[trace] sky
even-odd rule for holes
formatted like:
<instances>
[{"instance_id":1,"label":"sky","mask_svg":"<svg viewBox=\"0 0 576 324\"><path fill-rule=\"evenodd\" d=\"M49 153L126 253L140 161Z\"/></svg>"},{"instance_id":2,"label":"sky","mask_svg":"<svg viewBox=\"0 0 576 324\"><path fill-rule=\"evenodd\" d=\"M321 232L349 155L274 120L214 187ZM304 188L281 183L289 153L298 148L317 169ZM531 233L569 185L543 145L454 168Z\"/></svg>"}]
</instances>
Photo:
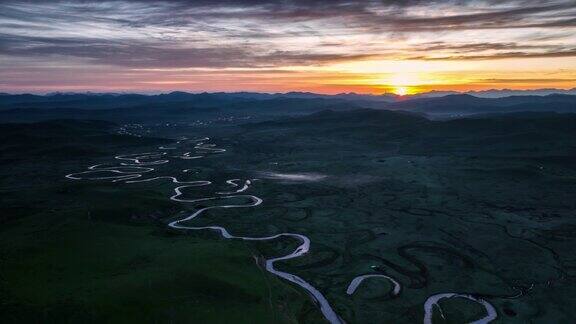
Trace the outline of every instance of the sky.
<instances>
[{"instance_id":1,"label":"sky","mask_svg":"<svg viewBox=\"0 0 576 324\"><path fill-rule=\"evenodd\" d=\"M93 91L97 92L220 91L248 91L271 92L304 91L323 93L385 93L410 94L428 91L505 89L576 88L576 0L325 0L162 0L63 1L21 0L1 0L0 5L0 92Z\"/></svg>"}]
</instances>

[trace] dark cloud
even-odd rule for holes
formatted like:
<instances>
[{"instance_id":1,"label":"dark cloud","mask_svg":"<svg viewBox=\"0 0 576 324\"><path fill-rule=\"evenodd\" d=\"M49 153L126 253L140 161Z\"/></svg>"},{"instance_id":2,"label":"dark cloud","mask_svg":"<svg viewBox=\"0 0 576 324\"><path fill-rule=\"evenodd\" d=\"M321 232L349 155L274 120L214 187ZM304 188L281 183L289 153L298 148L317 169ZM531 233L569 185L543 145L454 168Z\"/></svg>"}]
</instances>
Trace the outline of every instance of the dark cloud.
<instances>
[{"instance_id":1,"label":"dark cloud","mask_svg":"<svg viewBox=\"0 0 576 324\"><path fill-rule=\"evenodd\" d=\"M531 58L551 58L572 57L576 57L576 48L563 50L543 52L523 52L519 51L509 52L500 52L491 54L481 55L463 55L441 56L436 57L424 56L419 56L411 57L408 59L415 60L444 60L442 61L451 60L491 60L508 59Z\"/></svg>"},{"instance_id":2,"label":"dark cloud","mask_svg":"<svg viewBox=\"0 0 576 324\"><path fill-rule=\"evenodd\" d=\"M433 56L429 55L425 56L413 56L409 59L430 60L487 60L500 59L523 58L540 58L571 57L576 56L576 47L560 45L551 45L543 44L535 45L527 43L520 44L515 42L501 43L475 43L453 44L442 42L431 42L422 44L411 49L411 51L415 51L427 53L440 53ZM440 54L447 52L451 54L445 55Z\"/></svg>"},{"instance_id":3,"label":"dark cloud","mask_svg":"<svg viewBox=\"0 0 576 324\"><path fill-rule=\"evenodd\" d=\"M21 58L46 57L71 57L83 59L93 64L110 65L132 68L153 67L161 68L212 67L273 67L287 65L319 65L341 61L391 57L407 57L415 59L436 60L567 57L573 56L576 45L567 34L576 26L576 6L574 0L365 0L289 0L281 1L259 0L136 0L82 1L4 0L0 4L0 55ZM408 48L394 47L385 40L402 35L405 39L431 37L482 30L496 37L510 30L530 28L538 30L537 38L523 40L513 39L489 42L483 41L472 43L463 38L456 41L421 42ZM556 43L552 33L562 32L563 41ZM341 39L347 37L366 40L361 41Z\"/></svg>"},{"instance_id":4,"label":"dark cloud","mask_svg":"<svg viewBox=\"0 0 576 324\"><path fill-rule=\"evenodd\" d=\"M533 45L528 43L522 44L516 42L498 43L474 43L454 44L443 42L432 42L428 43L423 43L411 49L413 50L425 52L438 51L452 51L462 53L476 53L486 51L511 50L543 49L552 49L561 50L562 46L546 45Z\"/></svg>"},{"instance_id":5,"label":"dark cloud","mask_svg":"<svg viewBox=\"0 0 576 324\"><path fill-rule=\"evenodd\" d=\"M99 1L80 1L72 2L82 8L67 7L67 12L60 13L64 17L71 18L75 11L102 15L115 12L127 4L137 4L150 7L146 14L124 22L134 26L157 25L179 26L190 24L192 19L256 19L273 21L278 20L302 21L325 19L368 25L375 29L382 29L386 28L401 31L439 30L437 28L463 29L470 28L516 28L524 26L533 27L550 27L573 26L576 16L574 0L539 1L507 0L494 1L486 0L364 0L289 0L283 1L261 0L142 0L110 0L105 2L117 5L105 6L99 5ZM433 9L445 5L451 5L463 12L443 16L441 11L434 17L423 17L412 15L411 8L422 7ZM21 1L7 0L5 4L48 4L52 6L69 5L70 1L25 0ZM4 9L0 16L21 17L27 13L18 12L13 9ZM484 9L480 12L467 13L482 5Z\"/></svg>"},{"instance_id":6,"label":"dark cloud","mask_svg":"<svg viewBox=\"0 0 576 324\"><path fill-rule=\"evenodd\" d=\"M467 0L393 1L346 1L342 0L326 1L315 0L305 1L260 1L239 0L233 1L139 1L141 3L167 3L179 7L175 13L171 7L168 20L161 12L150 16L139 22L147 24L168 24L172 26L188 25L191 19L255 19L261 21L280 22L284 21L295 22L302 22L318 20L327 20L339 24L345 24L352 31L356 28L364 32L381 32L385 31L408 32L427 32L443 30L504 29L513 28L546 28L573 27L576 23L576 6L572 0L546 1L518 1L512 0L490 1ZM423 7L433 11L436 7L441 9L443 5L452 5L462 11L445 15L440 11L434 16L424 17L413 14L414 7ZM485 4L484 10L478 11L474 8L480 4ZM230 11L224 10L227 6L238 9Z\"/></svg>"},{"instance_id":7,"label":"dark cloud","mask_svg":"<svg viewBox=\"0 0 576 324\"><path fill-rule=\"evenodd\" d=\"M395 18L387 22L396 30L400 31L413 32L421 31L442 30L497 29L539 27L552 27L569 26L573 23L571 20L559 19L548 22L539 22L546 13L545 20L554 19L555 13L564 15L564 10L569 9L574 9L574 5L566 4L559 4L555 5L543 5L502 10L494 10L485 12L470 14L460 14L435 17L427 17L421 18L407 17ZM534 17L537 13L538 17Z\"/></svg>"},{"instance_id":8,"label":"dark cloud","mask_svg":"<svg viewBox=\"0 0 576 324\"><path fill-rule=\"evenodd\" d=\"M252 48L217 46L204 48L198 47L162 47L146 42L126 42L84 38L64 39L33 37L18 37L0 34L0 53L20 57L30 56L30 57L58 55L85 58L96 64L115 65L133 68L146 68L153 67L157 68L238 67L268 67L299 64L304 65L313 64L317 65L334 62L370 58L372 54L321 54L304 51L289 51L267 50L256 51Z\"/></svg>"}]
</instances>

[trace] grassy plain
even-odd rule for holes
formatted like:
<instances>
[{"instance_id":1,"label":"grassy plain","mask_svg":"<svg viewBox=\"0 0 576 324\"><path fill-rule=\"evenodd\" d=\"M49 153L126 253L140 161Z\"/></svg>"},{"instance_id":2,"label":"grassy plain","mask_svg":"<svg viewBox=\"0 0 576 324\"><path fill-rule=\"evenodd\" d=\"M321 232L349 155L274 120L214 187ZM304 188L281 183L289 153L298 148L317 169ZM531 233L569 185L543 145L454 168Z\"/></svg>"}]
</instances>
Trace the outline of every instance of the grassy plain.
<instances>
[{"instance_id":1,"label":"grassy plain","mask_svg":"<svg viewBox=\"0 0 576 324\"><path fill-rule=\"evenodd\" d=\"M179 174L185 180L213 180L214 186L186 190L187 197L203 196L224 189L227 178L258 179L249 192L265 200L261 206L251 209L211 210L193 223L197 225L223 225L236 235L267 235L283 232L301 233L313 240L310 255L277 265L280 269L299 275L322 291L340 315L349 323L421 323L426 298L435 293L458 292L484 298L497 308L497 323L569 323L574 321L576 260L572 252L576 237L576 167L576 118L566 115L496 117L433 122L414 115L368 110L345 112L324 112L308 116L267 122L204 127L149 127L152 135L165 138L212 136L212 142L229 151L203 159L171 162L154 170L154 176ZM34 150L25 158L13 149L30 150L30 143L5 147L2 180L4 217L0 241L2 262L0 311L13 322L72 322L269 323L322 323L322 317L303 291L264 272L253 260L285 254L297 245L289 240L250 244L239 241L227 241L210 232L177 233L166 229L166 223L180 213L202 207L168 201L174 185L164 182L133 184L67 181L64 174L82 171L91 164L112 162L115 154L147 151L170 141L145 137L98 142L98 154L45 156ZM482 318L486 313L480 305L460 298L441 302L444 318L435 312L434 323L464 323ZM359 274L384 273L402 284L401 294L392 297L389 281L370 278L351 297L345 293L348 283Z\"/></svg>"}]
</instances>

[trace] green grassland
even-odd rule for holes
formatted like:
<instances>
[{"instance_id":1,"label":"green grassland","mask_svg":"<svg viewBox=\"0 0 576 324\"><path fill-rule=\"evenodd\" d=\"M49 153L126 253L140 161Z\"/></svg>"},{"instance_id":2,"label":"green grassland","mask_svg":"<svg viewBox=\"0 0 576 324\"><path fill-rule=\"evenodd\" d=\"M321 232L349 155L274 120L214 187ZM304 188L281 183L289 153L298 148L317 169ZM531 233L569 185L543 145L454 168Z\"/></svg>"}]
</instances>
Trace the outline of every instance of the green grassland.
<instances>
[{"instance_id":1,"label":"green grassland","mask_svg":"<svg viewBox=\"0 0 576 324\"><path fill-rule=\"evenodd\" d=\"M109 125L92 130L87 126L74 129L76 123L50 122L29 126L11 126L3 134L6 138L29 133L38 138L3 143L0 254L0 312L3 323L127 323L138 322L161 323L228 323L232 321L256 323L293 323L301 313L314 315L315 310L304 293L271 277L254 263L254 257L261 257L260 253L251 246L242 243L219 240L212 234L186 235L168 231L162 221L182 211L182 206L167 200L164 187L126 188L100 182L74 182L63 177L71 171L80 171L90 164L110 162L110 157L128 151L140 152L156 148L158 144L170 142L165 140L117 136L108 134ZM67 152L62 154L53 148L67 146ZM46 127L46 131L38 134L33 129ZM84 147L97 147L81 155Z\"/></svg>"},{"instance_id":2,"label":"green grassland","mask_svg":"<svg viewBox=\"0 0 576 324\"><path fill-rule=\"evenodd\" d=\"M265 272L255 260L285 254L297 245L290 240L254 243L222 239L208 231L180 233L166 229L166 223L182 213L202 206L168 201L174 185L164 181L134 184L68 181L63 176L97 163L111 163L115 154L150 151L166 138L207 135L228 152L203 159L170 163L157 168L153 176L180 174L184 180L212 180L215 186L187 189L186 197L198 197L224 188L226 178L258 179L249 192L265 200L258 208L209 210L194 225L223 225L233 234L257 236L285 232L306 234L312 241L310 254L277 265L280 270L297 274L319 289L348 323L422 323L425 299L432 294L448 292L466 293L486 299L498 310L497 323L574 323L576 261L573 251L576 235L576 120L573 116L521 117L497 117L435 122L409 114L364 110L347 112L324 112L308 116L267 122L199 128L149 127L156 138L120 138L93 143L94 134L83 130L69 149L75 152L89 144L98 148L94 154L68 154L48 156L31 142L3 144L2 177L2 226L0 237L0 311L9 322L292 323L324 323L321 316L304 291ZM434 323L468 323L484 316L484 309L477 304L460 298L442 301L443 318L435 311ZM371 278L350 297L345 288L355 276L372 273L387 274L402 284L401 294L392 297L390 282ZM316 175L313 181L277 179L278 174ZM61 146L65 138L51 135L50 145ZM184 176L183 168L195 169Z\"/></svg>"}]
</instances>

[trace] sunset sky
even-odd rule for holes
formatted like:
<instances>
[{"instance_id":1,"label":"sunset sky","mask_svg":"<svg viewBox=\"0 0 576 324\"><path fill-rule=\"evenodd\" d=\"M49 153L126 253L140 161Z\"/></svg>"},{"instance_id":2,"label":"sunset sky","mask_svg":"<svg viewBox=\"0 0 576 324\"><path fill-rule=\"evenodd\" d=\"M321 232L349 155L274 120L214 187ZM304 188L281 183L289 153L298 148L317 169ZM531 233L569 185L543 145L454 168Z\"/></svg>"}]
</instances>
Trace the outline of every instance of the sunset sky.
<instances>
[{"instance_id":1,"label":"sunset sky","mask_svg":"<svg viewBox=\"0 0 576 324\"><path fill-rule=\"evenodd\" d=\"M308 91L324 93L356 92L363 93L413 93L434 90L457 90L557 88L576 88L576 0L437 0L331 1L309 0L276 1L254 0L200 0L46 1L2 0L0 4L0 92L89 91L256 91L269 92Z\"/></svg>"}]
</instances>

